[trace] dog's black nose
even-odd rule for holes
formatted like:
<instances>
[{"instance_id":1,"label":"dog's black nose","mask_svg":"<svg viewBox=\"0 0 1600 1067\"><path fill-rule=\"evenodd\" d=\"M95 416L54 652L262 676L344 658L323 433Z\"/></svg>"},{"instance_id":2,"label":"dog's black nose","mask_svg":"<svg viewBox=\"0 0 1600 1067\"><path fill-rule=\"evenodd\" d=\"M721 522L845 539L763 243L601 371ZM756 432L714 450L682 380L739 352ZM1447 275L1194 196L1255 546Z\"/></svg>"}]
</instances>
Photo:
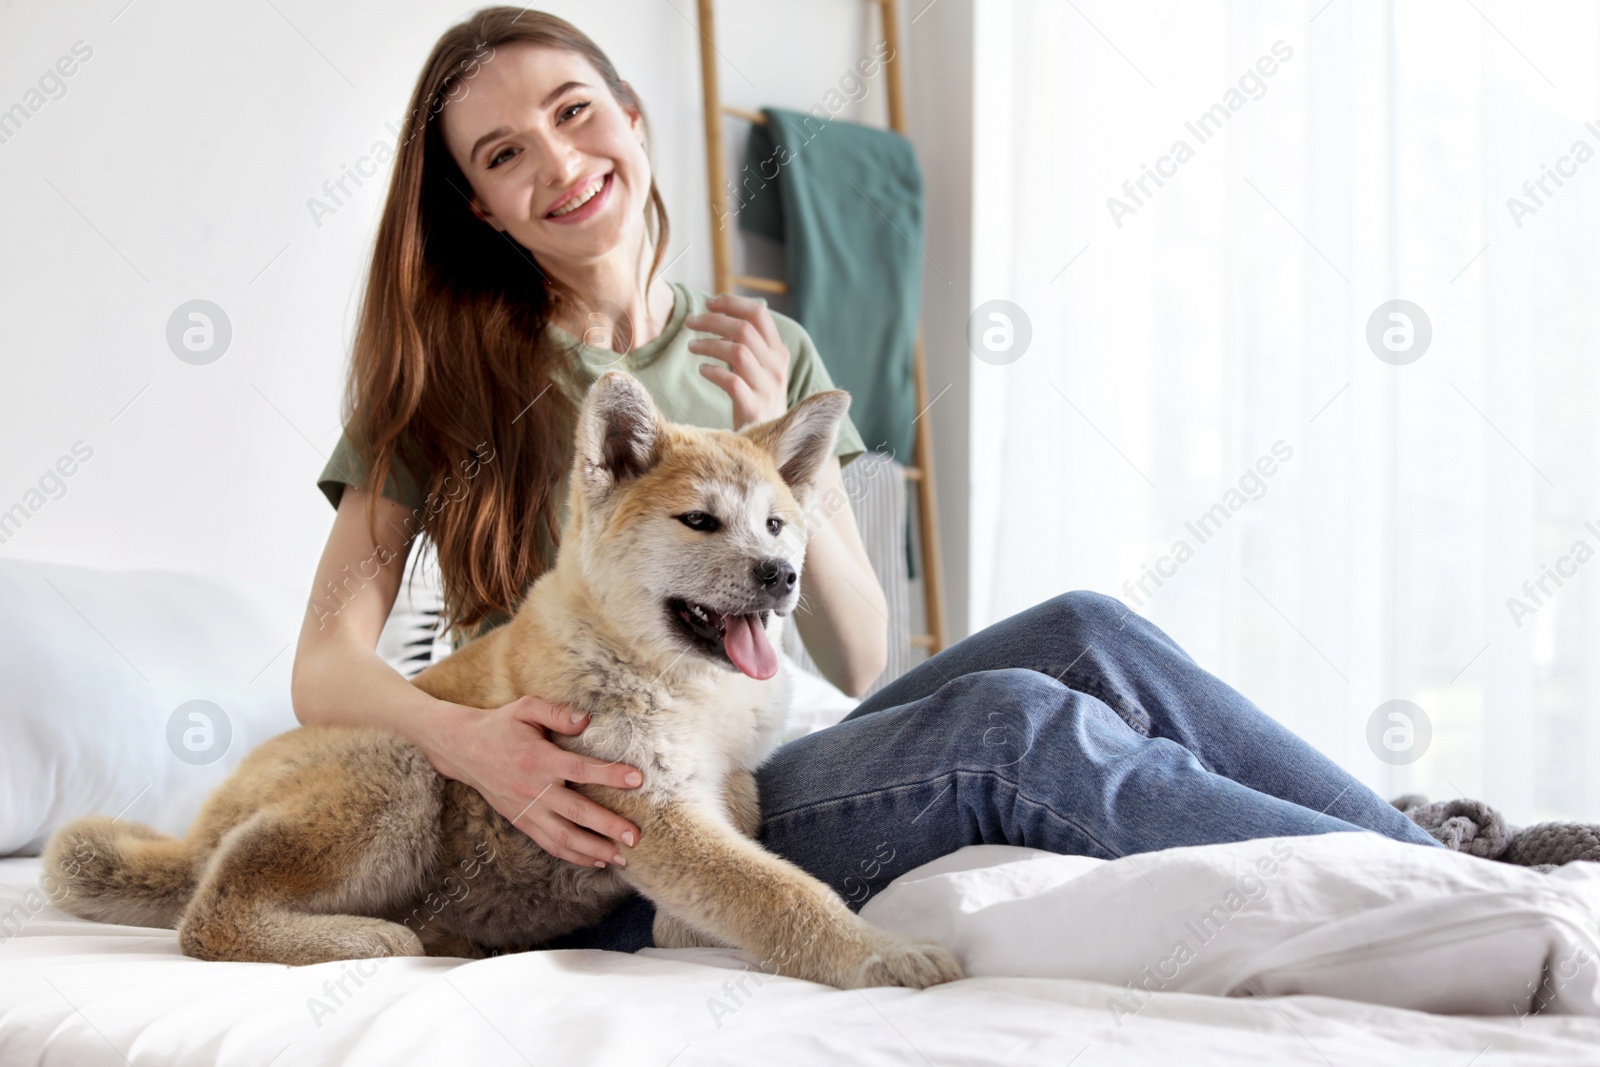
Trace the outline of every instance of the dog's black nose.
<instances>
[{"instance_id":1,"label":"dog's black nose","mask_svg":"<svg viewBox=\"0 0 1600 1067\"><path fill-rule=\"evenodd\" d=\"M795 569L787 560L767 559L757 563L754 568L754 575L765 589L780 592L786 592L794 588L798 579Z\"/></svg>"}]
</instances>

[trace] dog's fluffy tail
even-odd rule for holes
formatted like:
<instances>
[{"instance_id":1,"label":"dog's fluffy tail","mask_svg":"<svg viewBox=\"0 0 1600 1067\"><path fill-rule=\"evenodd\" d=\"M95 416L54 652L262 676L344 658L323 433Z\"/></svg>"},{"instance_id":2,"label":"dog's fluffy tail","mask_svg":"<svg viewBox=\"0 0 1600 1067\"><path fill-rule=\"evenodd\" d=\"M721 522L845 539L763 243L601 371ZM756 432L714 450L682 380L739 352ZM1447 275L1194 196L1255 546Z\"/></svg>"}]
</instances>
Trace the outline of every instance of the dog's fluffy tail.
<instances>
[{"instance_id":1,"label":"dog's fluffy tail","mask_svg":"<svg viewBox=\"0 0 1600 1067\"><path fill-rule=\"evenodd\" d=\"M48 841L41 857L42 882L52 901L75 916L102 922L175 929L196 887L198 876L197 862L188 843L135 822L115 821L106 816L89 816L63 825Z\"/></svg>"}]
</instances>

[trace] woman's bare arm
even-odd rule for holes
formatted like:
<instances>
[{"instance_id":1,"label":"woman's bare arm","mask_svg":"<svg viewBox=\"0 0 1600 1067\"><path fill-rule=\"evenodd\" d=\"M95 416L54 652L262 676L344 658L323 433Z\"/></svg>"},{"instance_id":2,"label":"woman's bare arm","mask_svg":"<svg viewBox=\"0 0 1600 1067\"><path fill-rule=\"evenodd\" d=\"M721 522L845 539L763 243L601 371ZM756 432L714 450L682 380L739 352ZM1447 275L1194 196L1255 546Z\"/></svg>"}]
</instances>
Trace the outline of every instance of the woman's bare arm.
<instances>
[{"instance_id":1,"label":"woman's bare arm","mask_svg":"<svg viewBox=\"0 0 1600 1067\"><path fill-rule=\"evenodd\" d=\"M603 866L618 859L615 841L638 842L638 827L566 786L567 782L591 782L629 789L641 783L637 769L623 764L592 765L551 742L545 730L576 735L588 725L587 718L573 724L567 709L528 695L498 709L477 709L440 700L418 688L376 654L376 644L399 591L411 545L404 533L408 508L384 497L377 501L378 541L367 534L367 491L347 485L319 564L292 666L291 697L297 718L304 725L373 726L397 732L421 749L439 773L475 787L492 806L552 854L578 864Z\"/></svg>"},{"instance_id":2,"label":"woman's bare arm","mask_svg":"<svg viewBox=\"0 0 1600 1067\"><path fill-rule=\"evenodd\" d=\"M811 510L819 519L808 521L811 530L802 577L802 607L795 612L795 622L807 649L824 676L849 695L860 696L881 674L887 662L887 600L867 555L842 480L841 467L837 457L831 457L823 466Z\"/></svg>"},{"instance_id":3,"label":"woman's bare arm","mask_svg":"<svg viewBox=\"0 0 1600 1067\"><path fill-rule=\"evenodd\" d=\"M365 519L366 491L347 486L315 574L312 593L297 644L292 674L291 696L297 718L305 725L368 725L388 727L419 743L450 706L413 686L375 653L377 641L396 599L411 551L411 541L398 534L409 511L387 497L378 499L378 542L368 536Z\"/></svg>"}]
</instances>

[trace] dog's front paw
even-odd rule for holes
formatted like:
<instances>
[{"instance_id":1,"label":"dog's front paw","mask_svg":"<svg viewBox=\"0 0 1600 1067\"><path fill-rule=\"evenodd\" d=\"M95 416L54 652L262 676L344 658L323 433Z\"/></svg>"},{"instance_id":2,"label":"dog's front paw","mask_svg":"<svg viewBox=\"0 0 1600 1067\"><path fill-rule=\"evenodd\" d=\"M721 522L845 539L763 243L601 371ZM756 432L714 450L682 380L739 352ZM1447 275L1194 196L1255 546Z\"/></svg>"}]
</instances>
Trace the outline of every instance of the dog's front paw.
<instances>
[{"instance_id":1,"label":"dog's front paw","mask_svg":"<svg viewBox=\"0 0 1600 1067\"><path fill-rule=\"evenodd\" d=\"M870 954L861 962L847 987L897 986L918 989L961 979L964 975L960 964L949 950L934 942L908 940L891 934L883 934L874 940Z\"/></svg>"}]
</instances>

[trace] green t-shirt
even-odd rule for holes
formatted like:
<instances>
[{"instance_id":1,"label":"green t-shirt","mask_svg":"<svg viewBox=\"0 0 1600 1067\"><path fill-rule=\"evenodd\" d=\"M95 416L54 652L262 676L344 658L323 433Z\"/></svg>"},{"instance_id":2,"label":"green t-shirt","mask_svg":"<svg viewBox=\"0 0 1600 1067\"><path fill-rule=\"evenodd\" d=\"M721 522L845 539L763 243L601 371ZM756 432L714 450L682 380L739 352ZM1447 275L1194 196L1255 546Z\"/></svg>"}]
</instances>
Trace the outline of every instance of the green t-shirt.
<instances>
[{"instance_id":1,"label":"green t-shirt","mask_svg":"<svg viewBox=\"0 0 1600 1067\"><path fill-rule=\"evenodd\" d=\"M733 403L726 392L697 371L702 362L720 362L689 350L691 340L718 336L685 327L687 317L707 313L706 294L675 281L670 284L675 300L672 314L660 336L626 354L584 343L553 324L546 327L561 344L576 345L578 376L585 386L613 368L631 373L646 386L667 420L718 429L733 430ZM798 322L777 312L771 312L777 331L790 353L788 397L790 407L809 396L835 387L808 333ZM367 472L347 430L340 437L316 484L336 509L346 485L364 485ZM412 471L396 456L382 494L420 515L425 514L427 478ZM844 465L866 450L863 440L847 414L841 426L835 453ZM547 567L553 560L553 548L541 522L541 556ZM494 613L480 625L477 635L510 620L504 613ZM566 479L558 491L559 519L565 520Z\"/></svg>"}]
</instances>

